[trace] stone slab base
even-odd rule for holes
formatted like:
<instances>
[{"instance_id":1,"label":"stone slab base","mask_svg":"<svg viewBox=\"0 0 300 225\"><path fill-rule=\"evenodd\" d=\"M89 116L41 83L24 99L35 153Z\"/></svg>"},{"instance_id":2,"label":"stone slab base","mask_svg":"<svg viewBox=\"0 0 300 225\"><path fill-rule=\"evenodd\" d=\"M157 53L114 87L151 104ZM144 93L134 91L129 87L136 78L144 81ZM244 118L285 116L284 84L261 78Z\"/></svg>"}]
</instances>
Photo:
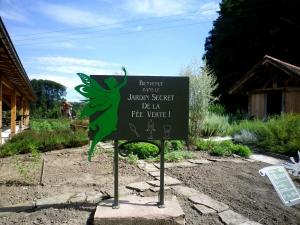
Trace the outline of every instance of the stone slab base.
<instances>
[{"instance_id":1,"label":"stone slab base","mask_svg":"<svg viewBox=\"0 0 300 225\"><path fill-rule=\"evenodd\" d=\"M158 199L157 196L153 197L126 196L120 199L120 209L112 209L113 199L108 199L101 202L97 207L94 217L94 225L160 225L185 225L185 216L183 211L180 206L176 197L175 196L165 201L165 208L158 208L157 203Z\"/></svg>"}]
</instances>

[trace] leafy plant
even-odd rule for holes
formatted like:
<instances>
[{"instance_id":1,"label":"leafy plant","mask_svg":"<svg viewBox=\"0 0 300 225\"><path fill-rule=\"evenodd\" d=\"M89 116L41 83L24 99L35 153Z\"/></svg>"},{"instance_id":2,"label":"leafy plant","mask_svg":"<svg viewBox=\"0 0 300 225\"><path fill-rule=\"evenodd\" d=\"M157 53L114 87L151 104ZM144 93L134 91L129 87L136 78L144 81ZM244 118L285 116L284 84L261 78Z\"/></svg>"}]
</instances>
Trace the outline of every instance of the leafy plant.
<instances>
[{"instance_id":1,"label":"leafy plant","mask_svg":"<svg viewBox=\"0 0 300 225\"><path fill-rule=\"evenodd\" d=\"M244 129L242 129L239 133L235 134L234 135L233 137L234 141L245 144L253 144L257 143L258 139L255 133L249 131Z\"/></svg>"},{"instance_id":2,"label":"leafy plant","mask_svg":"<svg viewBox=\"0 0 300 225\"><path fill-rule=\"evenodd\" d=\"M135 155L132 153L131 153L126 157L123 158L130 164L137 165L139 159L137 155Z\"/></svg>"},{"instance_id":3,"label":"leafy plant","mask_svg":"<svg viewBox=\"0 0 300 225\"><path fill-rule=\"evenodd\" d=\"M139 142L137 143L132 143L128 144L125 146L131 154L137 155L139 159L144 159L155 156L159 151L159 149L155 145L148 143Z\"/></svg>"},{"instance_id":4,"label":"leafy plant","mask_svg":"<svg viewBox=\"0 0 300 225\"><path fill-rule=\"evenodd\" d=\"M206 141L202 139L198 139L196 142L196 144L197 150L208 151L212 151L214 147L215 147L217 143L214 141L208 140Z\"/></svg>"},{"instance_id":5,"label":"leafy plant","mask_svg":"<svg viewBox=\"0 0 300 225\"><path fill-rule=\"evenodd\" d=\"M190 103L189 105L190 109L190 113L189 117L190 121L189 123L190 127L189 126L190 135L197 137L201 135L201 129L203 121L205 117L208 112L209 106L219 98L213 96L213 92L217 87L216 79L214 74L212 70L207 66L205 61L203 67L195 59L195 61L186 66L181 72L180 74L184 76L188 76L190 79Z\"/></svg>"},{"instance_id":6,"label":"leafy plant","mask_svg":"<svg viewBox=\"0 0 300 225\"><path fill-rule=\"evenodd\" d=\"M32 150L32 148L36 148L38 150L43 152L52 150L57 149L67 148L74 147L78 147L84 145L88 143L88 139L87 132L80 130L74 132L69 129L61 129L53 131L43 130L38 131L32 130L24 131L16 135L10 140L6 143L0 147L0 157L9 156L22 153L30 153Z\"/></svg>"},{"instance_id":7,"label":"leafy plant","mask_svg":"<svg viewBox=\"0 0 300 225\"><path fill-rule=\"evenodd\" d=\"M222 144L219 144L215 145L215 147L211 150L213 151L211 151L213 155L220 156L228 156L232 155L232 151L231 147L233 146L227 142L222 142Z\"/></svg>"},{"instance_id":8,"label":"leafy plant","mask_svg":"<svg viewBox=\"0 0 300 225\"><path fill-rule=\"evenodd\" d=\"M252 133L257 137L257 141L256 145L262 149L266 151L290 155L295 154L299 150L300 146L300 114L284 114L270 118L267 122L263 122L258 120L250 121L243 121L237 124L232 127L231 132L233 135L240 134L244 130Z\"/></svg>"},{"instance_id":9,"label":"leafy plant","mask_svg":"<svg viewBox=\"0 0 300 225\"><path fill-rule=\"evenodd\" d=\"M226 111L225 107L222 105L218 103L213 103L215 104L211 104L208 109L209 112L217 115L225 115Z\"/></svg>"},{"instance_id":10,"label":"leafy plant","mask_svg":"<svg viewBox=\"0 0 300 225\"><path fill-rule=\"evenodd\" d=\"M184 159L188 159L195 158L194 154L192 152L186 151L173 151L169 152L166 152L164 156L165 160L165 161L170 162L178 162L183 160Z\"/></svg>"},{"instance_id":11,"label":"leafy plant","mask_svg":"<svg viewBox=\"0 0 300 225\"><path fill-rule=\"evenodd\" d=\"M201 131L202 136L209 136L222 135L226 135L228 132L230 126L228 121L228 117L226 116L219 115L212 113L210 113L205 116L205 117L202 124Z\"/></svg>"},{"instance_id":12,"label":"leafy plant","mask_svg":"<svg viewBox=\"0 0 300 225\"><path fill-rule=\"evenodd\" d=\"M233 154L237 154L244 157L248 157L251 155L251 151L249 148L249 147L239 144L235 144L231 141L224 141L215 145L213 149L212 150L212 154L219 156L230 156Z\"/></svg>"},{"instance_id":13,"label":"leafy plant","mask_svg":"<svg viewBox=\"0 0 300 225\"><path fill-rule=\"evenodd\" d=\"M168 151L180 151L184 149L184 145L182 141L178 140L169 140L171 141L166 141L165 143L165 147L167 150Z\"/></svg>"}]
</instances>

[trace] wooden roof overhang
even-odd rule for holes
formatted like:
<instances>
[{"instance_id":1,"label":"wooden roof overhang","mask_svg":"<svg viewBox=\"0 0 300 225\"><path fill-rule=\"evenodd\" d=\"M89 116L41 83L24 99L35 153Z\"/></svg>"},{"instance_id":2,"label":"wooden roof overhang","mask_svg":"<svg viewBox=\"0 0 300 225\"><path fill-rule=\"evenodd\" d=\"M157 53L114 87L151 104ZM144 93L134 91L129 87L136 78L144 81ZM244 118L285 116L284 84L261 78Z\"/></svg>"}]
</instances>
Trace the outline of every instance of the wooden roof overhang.
<instances>
[{"instance_id":1,"label":"wooden roof overhang","mask_svg":"<svg viewBox=\"0 0 300 225\"><path fill-rule=\"evenodd\" d=\"M270 56L266 55L255 65L239 80L229 89L229 94L239 93L257 89L261 90L280 89L288 88L288 84L293 82L295 84L300 84L300 67L290 64ZM282 85L270 88L270 82L272 78L274 81L274 75L276 80L281 80ZM281 71L281 75L273 74L269 74L272 67L273 70Z\"/></svg>"},{"instance_id":2,"label":"wooden roof overhang","mask_svg":"<svg viewBox=\"0 0 300 225\"><path fill-rule=\"evenodd\" d=\"M33 90L28 77L20 60L11 40L2 20L0 16L0 74L1 80L4 85L10 89L16 90L17 94L30 101L37 100Z\"/></svg>"}]
</instances>

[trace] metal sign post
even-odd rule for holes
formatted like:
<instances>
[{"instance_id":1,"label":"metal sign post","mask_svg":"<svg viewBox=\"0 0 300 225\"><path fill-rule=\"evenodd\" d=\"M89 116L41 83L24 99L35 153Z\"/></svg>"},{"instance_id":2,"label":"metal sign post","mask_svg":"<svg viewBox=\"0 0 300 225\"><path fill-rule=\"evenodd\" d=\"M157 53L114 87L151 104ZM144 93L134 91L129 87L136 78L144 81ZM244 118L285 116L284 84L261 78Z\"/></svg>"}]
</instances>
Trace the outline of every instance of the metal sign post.
<instances>
[{"instance_id":1,"label":"metal sign post","mask_svg":"<svg viewBox=\"0 0 300 225\"><path fill-rule=\"evenodd\" d=\"M119 170L118 161L119 160L118 157L119 152L118 150L119 146L118 145L118 140L115 140L114 143L114 202L112 208L114 209L118 209L119 207L119 198L118 181L118 168Z\"/></svg>"},{"instance_id":2,"label":"metal sign post","mask_svg":"<svg viewBox=\"0 0 300 225\"><path fill-rule=\"evenodd\" d=\"M159 208L163 208L165 207L164 202L164 144L165 144L164 140L161 140L160 153L160 184L159 199L158 206Z\"/></svg>"}]
</instances>

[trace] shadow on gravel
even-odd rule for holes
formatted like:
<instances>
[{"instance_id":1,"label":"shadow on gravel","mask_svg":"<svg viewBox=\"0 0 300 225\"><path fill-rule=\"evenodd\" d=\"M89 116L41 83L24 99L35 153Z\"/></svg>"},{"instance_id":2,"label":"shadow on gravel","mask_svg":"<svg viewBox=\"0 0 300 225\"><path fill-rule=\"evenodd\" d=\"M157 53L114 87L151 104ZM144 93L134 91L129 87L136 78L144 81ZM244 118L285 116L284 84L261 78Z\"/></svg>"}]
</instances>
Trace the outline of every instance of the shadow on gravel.
<instances>
[{"instance_id":1,"label":"shadow on gravel","mask_svg":"<svg viewBox=\"0 0 300 225\"><path fill-rule=\"evenodd\" d=\"M16 180L8 180L6 181L0 181L0 186L8 186L6 187L15 186L37 186L37 184L33 184L29 183Z\"/></svg>"},{"instance_id":2,"label":"shadow on gravel","mask_svg":"<svg viewBox=\"0 0 300 225\"><path fill-rule=\"evenodd\" d=\"M73 203L53 204L47 204L39 206L34 205L34 202L32 205L28 204L28 205L13 206L5 207L0 207L0 213L11 212L17 213L22 212L34 212L40 210L49 208L62 209L75 209L85 211L91 211L91 208L95 208L96 207L98 203Z\"/></svg>"}]
</instances>

